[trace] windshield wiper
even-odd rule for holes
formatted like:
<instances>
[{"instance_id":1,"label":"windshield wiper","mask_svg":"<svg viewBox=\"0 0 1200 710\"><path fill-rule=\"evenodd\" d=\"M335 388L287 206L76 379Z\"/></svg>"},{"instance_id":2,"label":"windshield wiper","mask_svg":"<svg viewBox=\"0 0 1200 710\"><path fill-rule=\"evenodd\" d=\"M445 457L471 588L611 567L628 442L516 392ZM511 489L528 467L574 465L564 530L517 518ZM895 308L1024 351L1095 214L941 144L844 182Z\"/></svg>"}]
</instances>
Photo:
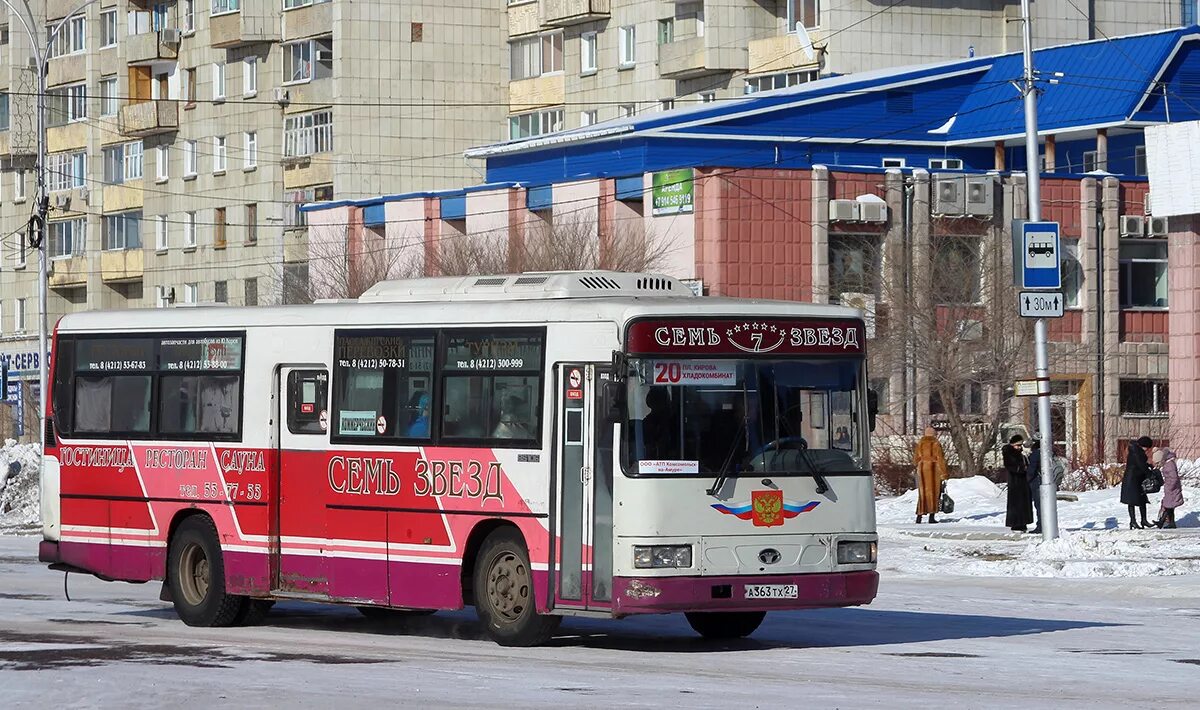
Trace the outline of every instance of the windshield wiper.
<instances>
[{"instance_id":1,"label":"windshield wiper","mask_svg":"<svg viewBox=\"0 0 1200 710\"><path fill-rule=\"evenodd\" d=\"M748 418L744 418L742 426L738 428L737 434L722 464L717 477L711 487L706 490L706 493L711 496L716 496L719 491L728 479L730 466L749 424Z\"/></svg>"},{"instance_id":2,"label":"windshield wiper","mask_svg":"<svg viewBox=\"0 0 1200 710\"><path fill-rule=\"evenodd\" d=\"M816 494L822 494L829 490L829 486L825 477L815 464L809 454L807 443L802 441L798 450L801 458L808 467L810 472L816 483Z\"/></svg>"}]
</instances>

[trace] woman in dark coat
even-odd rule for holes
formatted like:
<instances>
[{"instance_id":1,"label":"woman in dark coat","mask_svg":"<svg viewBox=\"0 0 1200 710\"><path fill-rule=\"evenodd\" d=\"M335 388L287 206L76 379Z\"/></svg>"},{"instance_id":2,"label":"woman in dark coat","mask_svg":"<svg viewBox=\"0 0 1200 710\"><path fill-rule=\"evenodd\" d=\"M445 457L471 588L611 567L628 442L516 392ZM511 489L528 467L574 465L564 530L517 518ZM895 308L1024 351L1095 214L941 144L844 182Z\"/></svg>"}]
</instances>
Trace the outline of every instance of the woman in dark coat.
<instances>
[{"instance_id":1,"label":"woman in dark coat","mask_svg":"<svg viewBox=\"0 0 1200 710\"><path fill-rule=\"evenodd\" d=\"M1131 443L1128 451L1125 471L1121 487L1120 501L1128 506L1130 521L1130 529L1149 528L1150 524L1146 517L1147 496L1142 486L1150 472L1147 452L1154 444L1148 436L1144 436ZM1139 526L1135 517L1135 507L1140 513L1141 524Z\"/></svg>"},{"instance_id":2,"label":"woman in dark coat","mask_svg":"<svg viewBox=\"0 0 1200 710\"><path fill-rule=\"evenodd\" d=\"M1019 435L1013 435L1002 450L1002 462L1008 474L1008 482L1006 516L1006 526L1017 532L1026 532L1027 527L1033 520L1032 502L1026 472L1027 463L1021 445L1024 438Z\"/></svg>"}]
</instances>

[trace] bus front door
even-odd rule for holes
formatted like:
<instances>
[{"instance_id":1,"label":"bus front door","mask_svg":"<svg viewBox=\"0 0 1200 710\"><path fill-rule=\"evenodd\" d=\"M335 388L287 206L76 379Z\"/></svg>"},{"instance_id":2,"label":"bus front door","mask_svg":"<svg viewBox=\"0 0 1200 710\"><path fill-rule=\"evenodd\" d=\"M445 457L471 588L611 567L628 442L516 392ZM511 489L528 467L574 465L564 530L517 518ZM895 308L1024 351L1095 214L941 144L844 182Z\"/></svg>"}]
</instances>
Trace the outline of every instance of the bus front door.
<instances>
[{"instance_id":1,"label":"bus front door","mask_svg":"<svg viewBox=\"0 0 1200 710\"><path fill-rule=\"evenodd\" d=\"M329 575L322 549L325 536L325 503L322 494L328 487L323 457L329 442L328 388L329 378L328 369L323 365L282 366L278 371L276 400L279 404L276 422L277 459L274 504L274 542L272 552L273 589L284 596L329 597Z\"/></svg>"},{"instance_id":2,"label":"bus front door","mask_svg":"<svg viewBox=\"0 0 1200 710\"><path fill-rule=\"evenodd\" d=\"M603 385L612 375L607 365L577 363L558 365L556 380L558 384L557 440L556 447L558 482L556 513L556 607L603 610L611 607L612 557L613 453L613 426L607 421Z\"/></svg>"}]
</instances>

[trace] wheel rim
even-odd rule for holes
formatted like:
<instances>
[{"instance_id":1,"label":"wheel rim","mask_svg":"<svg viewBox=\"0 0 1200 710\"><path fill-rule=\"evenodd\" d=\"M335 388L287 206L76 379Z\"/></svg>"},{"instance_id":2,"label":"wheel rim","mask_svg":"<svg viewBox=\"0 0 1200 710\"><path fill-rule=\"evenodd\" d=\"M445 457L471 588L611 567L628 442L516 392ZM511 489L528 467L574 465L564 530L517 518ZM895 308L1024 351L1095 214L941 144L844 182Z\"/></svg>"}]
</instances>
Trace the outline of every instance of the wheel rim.
<instances>
[{"instance_id":1,"label":"wheel rim","mask_svg":"<svg viewBox=\"0 0 1200 710\"><path fill-rule=\"evenodd\" d=\"M181 556L179 573L180 585L185 601L192 606L202 604L207 596L211 580L210 566L209 561L204 551L199 545L191 544L186 547Z\"/></svg>"},{"instance_id":2,"label":"wheel rim","mask_svg":"<svg viewBox=\"0 0 1200 710\"><path fill-rule=\"evenodd\" d=\"M531 599L531 584L528 566L513 552L502 552L492 563L487 576L487 594L490 605L496 614L505 622L513 622L519 619L528 607Z\"/></svg>"}]
</instances>

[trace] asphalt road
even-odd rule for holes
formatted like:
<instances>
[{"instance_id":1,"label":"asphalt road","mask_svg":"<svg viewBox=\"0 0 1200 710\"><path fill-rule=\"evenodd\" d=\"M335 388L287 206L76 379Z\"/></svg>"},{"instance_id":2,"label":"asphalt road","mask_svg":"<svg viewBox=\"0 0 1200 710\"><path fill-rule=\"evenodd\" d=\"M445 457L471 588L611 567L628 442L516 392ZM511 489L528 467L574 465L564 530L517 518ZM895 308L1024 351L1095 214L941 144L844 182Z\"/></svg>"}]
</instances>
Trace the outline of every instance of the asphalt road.
<instances>
[{"instance_id":1,"label":"asphalt road","mask_svg":"<svg viewBox=\"0 0 1200 710\"><path fill-rule=\"evenodd\" d=\"M333 707L637 707L807 708L916 707L1195 707L1200 691L1200 577L1088 580L916 577L885 574L880 597L871 607L774 614L750 640L719 645L698 640L679 616L605 621L568 621L549 647L505 650L483 639L471 612L443 613L396 627L378 626L351 609L295 603L279 603L263 625L251 628L197 629L185 627L157 597L159 586L109 583L77 575L69 577L70 602L63 598L64 577L35 562L36 538L0 537L0 707Z\"/></svg>"}]
</instances>

